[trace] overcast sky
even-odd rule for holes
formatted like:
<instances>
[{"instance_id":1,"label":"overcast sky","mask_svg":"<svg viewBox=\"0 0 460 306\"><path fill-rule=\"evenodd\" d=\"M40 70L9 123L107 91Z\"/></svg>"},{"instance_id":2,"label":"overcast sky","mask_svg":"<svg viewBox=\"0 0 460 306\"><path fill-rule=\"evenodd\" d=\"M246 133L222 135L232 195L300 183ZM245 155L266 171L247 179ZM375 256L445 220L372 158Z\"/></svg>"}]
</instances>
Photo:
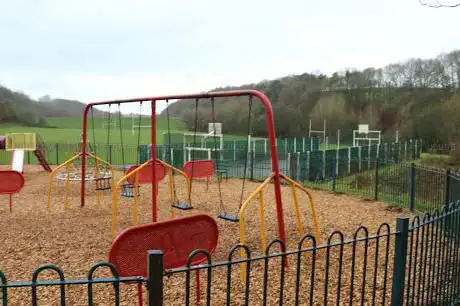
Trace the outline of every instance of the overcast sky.
<instances>
[{"instance_id":1,"label":"overcast sky","mask_svg":"<svg viewBox=\"0 0 460 306\"><path fill-rule=\"evenodd\" d=\"M296 0L272 1L236 0L228 1L206 0L78 0L0 0L0 83L12 89L22 91L34 98L47 94L87 102L99 100L178 93L187 93L208 90L218 86L236 85L305 72L320 71L328 74L348 67L365 68L371 66L380 66L414 57L430 57L459 48L458 23L460 19L460 8L432 9L420 5L417 0Z\"/></svg>"}]
</instances>

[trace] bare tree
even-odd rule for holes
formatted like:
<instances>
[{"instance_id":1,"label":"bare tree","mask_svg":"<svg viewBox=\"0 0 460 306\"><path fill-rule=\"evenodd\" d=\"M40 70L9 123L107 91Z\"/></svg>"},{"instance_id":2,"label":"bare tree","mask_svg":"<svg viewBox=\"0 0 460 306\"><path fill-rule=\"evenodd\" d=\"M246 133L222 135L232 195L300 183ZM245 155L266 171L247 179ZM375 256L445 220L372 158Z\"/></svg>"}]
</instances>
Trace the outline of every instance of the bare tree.
<instances>
[{"instance_id":1,"label":"bare tree","mask_svg":"<svg viewBox=\"0 0 460 306\"><path fill-rule=\"evenodd\" d=\"M421 5L433 8L449 8L460 7L460 3L442 3L441 1L437 0L432 0L427 1L423 0L419 0L419 2Z\"/></svg>"}]
</instances>

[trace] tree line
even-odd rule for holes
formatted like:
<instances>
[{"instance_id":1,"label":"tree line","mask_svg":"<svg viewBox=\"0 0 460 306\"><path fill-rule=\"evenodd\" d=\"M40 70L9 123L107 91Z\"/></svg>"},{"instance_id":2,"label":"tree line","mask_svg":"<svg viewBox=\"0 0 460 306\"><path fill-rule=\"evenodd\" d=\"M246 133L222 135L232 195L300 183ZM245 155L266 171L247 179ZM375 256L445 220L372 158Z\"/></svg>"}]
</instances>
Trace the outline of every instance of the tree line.
<instances>
[{"instance_id":1,"label":"tree line","mask_svg":"<svg viewBox=\"0 0 460 306\"><path fill-rule=\"evenodd\" d=\"M273 80L265 80L255 84L217 88L212 91L254 88L265 93L269 98L274 110L277 133L281 136L301 136L307 133L310 118L315 127L322 127L323 120L327 120L329 135L335 135L337 128L341 130L342 139L350 141L352 137L352 130L357 128L358 124L369 124L371 129L381 130L384 136L394 135L397 130L401 137L420 138L429 143L449 143L460 141L460 99L459 95L460 79L460 49L428 59L413 58L402 62L393 63L381 68L353 69L345 69L329 75L318 73L308 73L288 76ZM239 134L245 135L248 130L249 108L249 100L240 98L229 98L214 102L214 117L211 101L199 101L198 108L195 101L179 101L170 105L169 110L170 115L179 116L190 130L195 130L195 120L199 131L207 130L207 123L214 119L218 122L222 122L224 133ZM252 103L250 133L257 136L266 136L265 112L259 103Z\"/></svg>"}]
</instances>

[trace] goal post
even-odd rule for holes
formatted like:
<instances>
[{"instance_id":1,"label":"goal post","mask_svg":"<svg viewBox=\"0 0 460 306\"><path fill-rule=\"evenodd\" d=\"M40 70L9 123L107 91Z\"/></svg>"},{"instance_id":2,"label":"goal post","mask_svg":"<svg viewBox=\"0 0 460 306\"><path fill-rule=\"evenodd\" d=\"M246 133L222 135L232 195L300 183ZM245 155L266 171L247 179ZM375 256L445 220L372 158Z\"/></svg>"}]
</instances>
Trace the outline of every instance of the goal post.
<instances>
[{"instance_id":1,"label":"goal post","mask_svg":"<svg viewBox=\"0 0 460 306\"><path fill-rule=\"evenodd\" d=\"M359 145L364 142L365 144L370 146L374 144L380 145L381 143L381 131L379 130L370 130L368 124L359 124L357 130L353 130L353 147L361 146Z\"/></svg>"}]
</instances>

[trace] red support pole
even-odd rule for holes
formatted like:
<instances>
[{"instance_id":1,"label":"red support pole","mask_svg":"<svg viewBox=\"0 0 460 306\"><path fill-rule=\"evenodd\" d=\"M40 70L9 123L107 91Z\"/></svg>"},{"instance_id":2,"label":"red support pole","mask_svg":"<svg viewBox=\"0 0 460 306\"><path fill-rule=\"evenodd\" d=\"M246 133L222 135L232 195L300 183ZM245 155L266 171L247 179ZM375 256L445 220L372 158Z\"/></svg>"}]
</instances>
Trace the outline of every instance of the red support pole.
<instances>
[{"instance_id":1,"label":"red support pole","mask_svg":"<svg viewBox=\"0 0 460 306\"><path fill-rule=\"evenodd\" d=\"M86 166L86 155L87 133L87 115L89 111L89 109L94 106L90 105L85 106L83 121L82 145L81 152L82 152L81 161L81 196L81 207L84 207L85 203L85 188Z\"/></svg>"},{"instance_id":2,"label":"red support pole","mask_svg":"<svg viewBox=\"0 0 460 306\"><path fill-rule=\"evenodd\" d=\"M156 118L156 101L152 99L151 104L151 146L152 174L152 222L157 222L157 203L158 197L157 199L156 174Z\"/></svg>"},{"instance_id":3,"label":"red support pole","mask_svg":"<svg viewBox=\"0 0 460 306\"><path fill-rule=\"evenodd\" d=\"M9 197L9 202L10 214L12 211L12 194L10 194Z\"/></svg>"},{"instance_id":4,"label":"red support pole","mask_svg":"<svg viewBox=\"0 0 460 306\"><path fill-rule=\"evenodd\" d=\"M268 134L270 145L270 152L272 164L272 169L274 176L274 187L276 206L278 225L279 239L285 243L286 243L285 229L283 212L281 192L280 184L280 176L276 143L276 137L273 111L268 97L262 93L258 91L251 91L254 96L258 97L265 107L266 111L266 115Z\"/></svg>"}]
</instances>

